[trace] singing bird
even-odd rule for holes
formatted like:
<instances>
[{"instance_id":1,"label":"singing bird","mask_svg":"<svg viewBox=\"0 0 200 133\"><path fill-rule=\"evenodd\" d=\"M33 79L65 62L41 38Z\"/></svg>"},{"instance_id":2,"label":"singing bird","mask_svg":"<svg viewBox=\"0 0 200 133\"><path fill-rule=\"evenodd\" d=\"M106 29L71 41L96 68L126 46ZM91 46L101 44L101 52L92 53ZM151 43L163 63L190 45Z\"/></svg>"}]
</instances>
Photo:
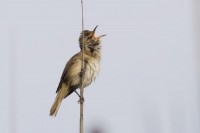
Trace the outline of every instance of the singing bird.
<instances>
[{"instance_id":1,"label":"singing bird","mask_svg":"<svg viewBox=\"0 0 200 133\"><path fill-rule=\"evenodd\" d=\"M95 32L98 26L96 26L93 31L85 30L81 32L79 39L79 44L81 51L74 55L67 63L64 69L58 86L56 91L57 95L53 104L50 110L50 116L56 116L57 113L61 104L62 100L67 97L74 92L76 92L79 96L81 98L79 94L75 90L81 87L81 76L82 78L82 87L84 88L91 84L92 81L94 81L99 71L100 67L101 51L101 47L100 42L101 44L101 38L106 35L96 36L95 37ZM84 65L82 70L82 68L82 51L83 49Z\"/></svg>"}]
</instances>

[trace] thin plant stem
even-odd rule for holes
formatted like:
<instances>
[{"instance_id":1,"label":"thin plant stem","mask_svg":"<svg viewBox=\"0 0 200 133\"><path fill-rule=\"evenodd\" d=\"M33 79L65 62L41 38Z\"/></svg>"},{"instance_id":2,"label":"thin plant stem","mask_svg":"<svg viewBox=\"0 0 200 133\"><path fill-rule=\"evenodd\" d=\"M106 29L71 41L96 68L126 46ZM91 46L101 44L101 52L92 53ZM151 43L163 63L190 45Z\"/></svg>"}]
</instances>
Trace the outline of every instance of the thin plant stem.
<instances>
[{"instance_id":1,"label":"thin plant stem","mask_svg":"<svg viewBox=\"0 0 200 133\"><path fill-rule=\"evenodd\" d=\"M82 61L81 72L82 74L84 67L84 32L83 34L84 30L84 16L83 12L84 14L83 9L83 0L81 0L81 4L82 18L82 37L83 41L82 39L83 44L82 49ZM84 131L84 125L83 127L84 121L83 113L84 107L84 100L83 102L80 98L80 133L83 133ZM81 74L81 80L80 93L80 97L83 98L84 89L83 86L83 82L82 84L83 80L83 75Z\"/></svg>"}]
</instances>

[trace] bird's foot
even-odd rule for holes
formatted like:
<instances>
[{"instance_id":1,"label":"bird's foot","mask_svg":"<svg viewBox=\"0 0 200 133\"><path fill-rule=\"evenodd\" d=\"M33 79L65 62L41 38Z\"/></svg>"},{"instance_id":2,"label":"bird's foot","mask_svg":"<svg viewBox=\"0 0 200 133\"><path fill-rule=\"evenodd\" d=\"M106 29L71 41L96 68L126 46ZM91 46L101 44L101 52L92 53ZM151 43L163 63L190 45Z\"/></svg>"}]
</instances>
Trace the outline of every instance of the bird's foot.
<instances>
[{"instance_id":1,"label":"bird's foot","mask_svg":"<svg viewBox=\"0 0 200 133\"><path fill-rule=\"evenodd\" d=\"M85 100L83 99L85 98L80 96L80 99L78 101L79 104L83 104Z\"/></svg>"},{"instance_id":2,"label":"bird's foot","mask_svg":"<svg viewBox=\"0 0 200 133\"><path fill-rule=\"evenodd\" d=\"M79 97L80 99L78 101L79 104L83 104L84 102L84 97L81 97L79 93L75 90L75 92Z\"/></svg>"}]
</instances>

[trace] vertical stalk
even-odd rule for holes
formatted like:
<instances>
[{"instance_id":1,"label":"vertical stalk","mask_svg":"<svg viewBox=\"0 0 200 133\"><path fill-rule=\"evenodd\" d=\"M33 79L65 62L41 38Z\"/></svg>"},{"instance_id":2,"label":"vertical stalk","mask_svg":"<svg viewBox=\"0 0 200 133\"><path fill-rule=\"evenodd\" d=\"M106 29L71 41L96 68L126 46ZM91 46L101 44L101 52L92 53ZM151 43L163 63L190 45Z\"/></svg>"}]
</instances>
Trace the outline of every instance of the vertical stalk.
<instances>
[{"instance_id":1,"label":"vertical stalk","mask_svg":"<svg viewBox=\"0 0 200 133\"><path fill-rule=\"evenodd\" d=\"M81 73L83 72L84 66L84 32L83 34L84 30L84 21L83 6L83 0L81 0L81 7L82 11L81 9L82 13L82 34L83 38L82 36L83 41L82 39L83 44L82 49L82 60ZM84 121L83 113L84 105L84 101L81 101L81 98L80 100L80 133L83 133L84 131L83 125L84 123L83 119ZM83 75L81 74L81 80L80 95L82 99L83 97L84 89L83 86L83 82L82 84L83 80Z\"/></svg>"}]
</instances>

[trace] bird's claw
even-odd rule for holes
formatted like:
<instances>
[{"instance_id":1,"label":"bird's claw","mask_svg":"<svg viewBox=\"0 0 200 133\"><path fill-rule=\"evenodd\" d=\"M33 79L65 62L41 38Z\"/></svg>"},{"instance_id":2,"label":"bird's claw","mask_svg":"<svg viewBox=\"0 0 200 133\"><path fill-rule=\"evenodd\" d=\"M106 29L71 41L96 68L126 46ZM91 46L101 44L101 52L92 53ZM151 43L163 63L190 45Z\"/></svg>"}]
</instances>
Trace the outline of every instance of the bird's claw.
<instances>
[{"instance_id":1,"label":"bird's claw","mask_svg":"<svg viewBox=\"0 0 200 133\"><path fill-rule=\"evenodd\" d=\"M79 104L83 104L85 100L84 101L84 97L80 97L80 99L78 101Z\"/></svg>"}]
</instances>

